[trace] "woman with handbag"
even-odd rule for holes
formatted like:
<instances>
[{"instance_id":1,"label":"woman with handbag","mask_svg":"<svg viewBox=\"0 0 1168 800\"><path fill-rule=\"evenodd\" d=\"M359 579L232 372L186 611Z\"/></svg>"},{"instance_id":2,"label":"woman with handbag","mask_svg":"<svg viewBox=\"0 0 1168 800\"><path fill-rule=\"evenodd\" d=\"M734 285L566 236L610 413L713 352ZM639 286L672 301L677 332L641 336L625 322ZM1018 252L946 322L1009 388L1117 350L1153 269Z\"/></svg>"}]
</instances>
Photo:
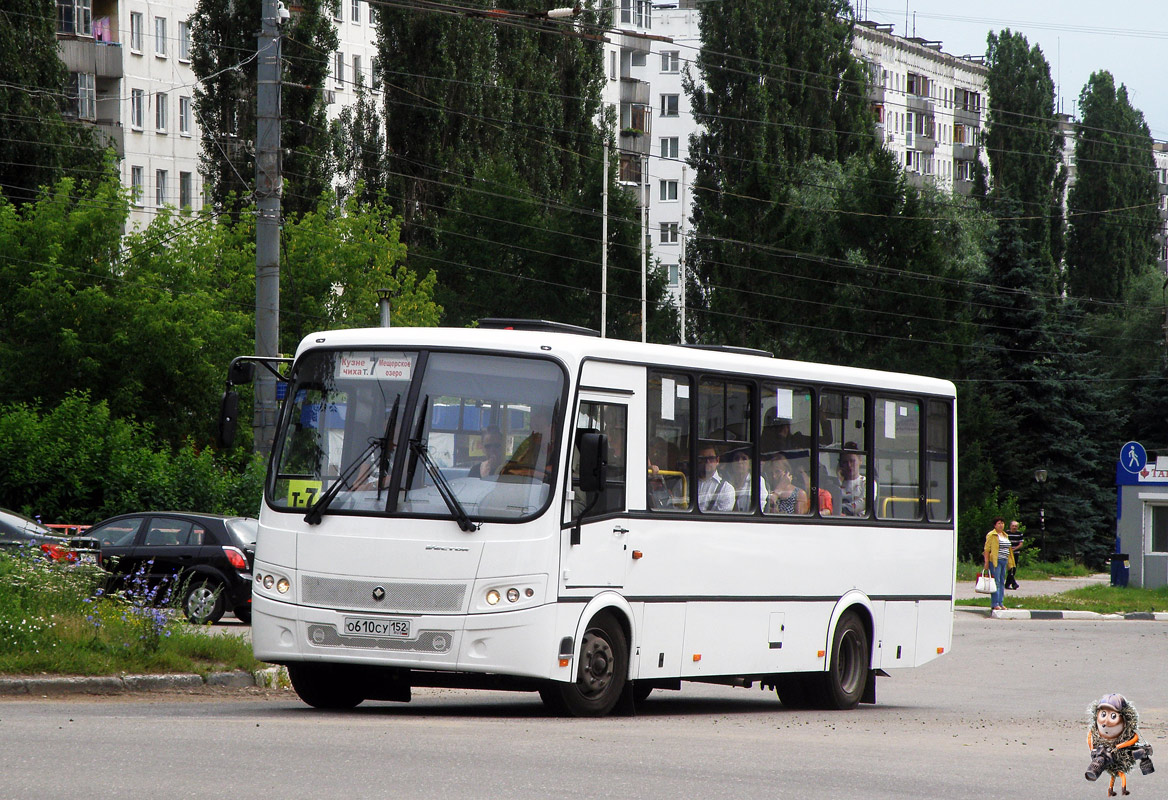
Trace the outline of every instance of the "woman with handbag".
<instances>
[{"instance_id":1,"label":"woman with handbag","mask_svg":"<svg viewBox=\"0 0 1168 800\"><path fill-rule=\"evenodd\" d=\"M994 520L994 528L987 533L983 550L983 554L985 569L989 570L996 584L991 602L992 610L1005 610L1004 602L1005 578L1008 569L1013 569L1015 565L1012 548L1008 535L1005 531L1005 523L1003 518L997 516Z\"/></svg>"}]
</instances>

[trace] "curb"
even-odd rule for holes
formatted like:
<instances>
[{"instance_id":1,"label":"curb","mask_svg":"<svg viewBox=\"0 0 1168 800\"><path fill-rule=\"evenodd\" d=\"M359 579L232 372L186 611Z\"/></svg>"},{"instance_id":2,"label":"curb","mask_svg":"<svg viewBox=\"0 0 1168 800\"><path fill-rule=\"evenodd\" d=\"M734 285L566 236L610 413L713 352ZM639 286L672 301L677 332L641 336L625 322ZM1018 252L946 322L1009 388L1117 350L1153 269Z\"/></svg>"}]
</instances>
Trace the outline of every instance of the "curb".
<instances>
[{"instance_id":1,"label":"curb","mask_svg":"<svg viewBox=\"0 0 1168 800\"><path fill-rule=\"evenodd\" d=\"M271 667L251 673L242 670L209 673L206 677L196 674L176 674L70 677L0 677L0 696L58 696L76 694L108 695L135 692L186 690L205 688L276 688L287 684L287 673L283 667Z\"/></svg>"},{"instance_id":2,"label":"curb","mask_svg":"<svg viewBox=\"0 0 1168 800\"><path fill-rule=\"evenodd\" d=\"M1009 609L1004 611L992 611L988 616L995 619L1030 620L1094 620L1147 621L1168 622L1168 612L1132 612L1121 614L1106 614L1094 612L1074 610L1033 610ZM958 610L978 613L983 615L987 608L976 606L954 606Z\"/></svg>"}]
</instances>

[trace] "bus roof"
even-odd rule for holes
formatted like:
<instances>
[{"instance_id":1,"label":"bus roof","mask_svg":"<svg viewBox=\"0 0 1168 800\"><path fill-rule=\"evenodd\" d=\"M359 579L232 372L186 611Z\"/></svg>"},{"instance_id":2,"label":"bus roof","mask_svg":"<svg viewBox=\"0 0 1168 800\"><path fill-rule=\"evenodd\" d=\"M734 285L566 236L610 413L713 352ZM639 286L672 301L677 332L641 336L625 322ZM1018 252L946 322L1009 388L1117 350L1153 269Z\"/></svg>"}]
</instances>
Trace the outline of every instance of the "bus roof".
<instances>
[{"instance_id":1,"label":"bus roof","mask_svg":"<svg viewBox=\"0 0 1168 800\"><path fill-rule=\"evenodd\" d=\"M469 328L442 328L381 327L377 328L343 329L312 333L302 340L297 350L297 358L314 347L350 349L391 347L412 348L439 347L555 356L573 368L586 358L640 364L652 367L716 371L755 376L890 389L903 392L955 396L955 385L947 380L916 375L752 355L732 349L713 350L670 344L646 344L625 340L551 331Z\"/></svg>"}]
</instances>

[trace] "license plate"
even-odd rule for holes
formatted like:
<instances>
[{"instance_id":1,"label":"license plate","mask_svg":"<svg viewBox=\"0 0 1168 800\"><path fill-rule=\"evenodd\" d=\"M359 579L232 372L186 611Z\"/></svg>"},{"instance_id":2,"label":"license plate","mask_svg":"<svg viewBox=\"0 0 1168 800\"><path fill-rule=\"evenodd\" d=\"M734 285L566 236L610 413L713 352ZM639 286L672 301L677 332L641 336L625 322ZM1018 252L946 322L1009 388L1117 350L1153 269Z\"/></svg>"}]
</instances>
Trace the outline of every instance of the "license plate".
<instances>
[{"instance_id":1,"label":"license plate","mask_svg":"<svg viewBox=\"0 0 1168 800\"><path fill-rule=\"evenodd\" d=\"M343 623L343 634L348 635L381 637L388 638L408 638L411 634L411 619L377 619L350 617L345 617Z\"/></svg>"}]
</instances>

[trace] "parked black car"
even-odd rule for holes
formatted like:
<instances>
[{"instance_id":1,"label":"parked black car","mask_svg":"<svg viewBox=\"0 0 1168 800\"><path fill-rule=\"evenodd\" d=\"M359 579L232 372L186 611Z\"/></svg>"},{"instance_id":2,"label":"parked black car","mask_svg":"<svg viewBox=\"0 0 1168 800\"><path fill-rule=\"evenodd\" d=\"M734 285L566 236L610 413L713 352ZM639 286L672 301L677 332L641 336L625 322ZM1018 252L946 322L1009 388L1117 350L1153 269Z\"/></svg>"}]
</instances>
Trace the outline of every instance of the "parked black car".
<instances>
[{"instance_id":1,"label":"parked black car","mask_svg":"<svg viewBox=\"0 0 1168 800\"><path fill-rule=\"evenodd\" d=\"M242 622L251 623L251 577L258 521L252 518L178 512L144 512L118 516L99 523L86 533L100 542L102 566L115 576L114 584L122 585L135 574L142 575L150 587L163 586L159 599L168 591L177 592L180 607L191 622L201 624L218 622L228 609Z\"/></svg>"},{"instance_id":2,"label":"parked black car","mask_svg":"<svg viewBox=\"0 0 1168 800\"><path fill-rule=\"evenodd\" d=\"M70 563L96 564L98 560L98 543L89 535L67 536L59 536L46 527L15 512L5 509L0 509L0 548L10 552L15 552L25 548L34 552L38 552L51 561Z\"/></svg>"}]
</instances>

